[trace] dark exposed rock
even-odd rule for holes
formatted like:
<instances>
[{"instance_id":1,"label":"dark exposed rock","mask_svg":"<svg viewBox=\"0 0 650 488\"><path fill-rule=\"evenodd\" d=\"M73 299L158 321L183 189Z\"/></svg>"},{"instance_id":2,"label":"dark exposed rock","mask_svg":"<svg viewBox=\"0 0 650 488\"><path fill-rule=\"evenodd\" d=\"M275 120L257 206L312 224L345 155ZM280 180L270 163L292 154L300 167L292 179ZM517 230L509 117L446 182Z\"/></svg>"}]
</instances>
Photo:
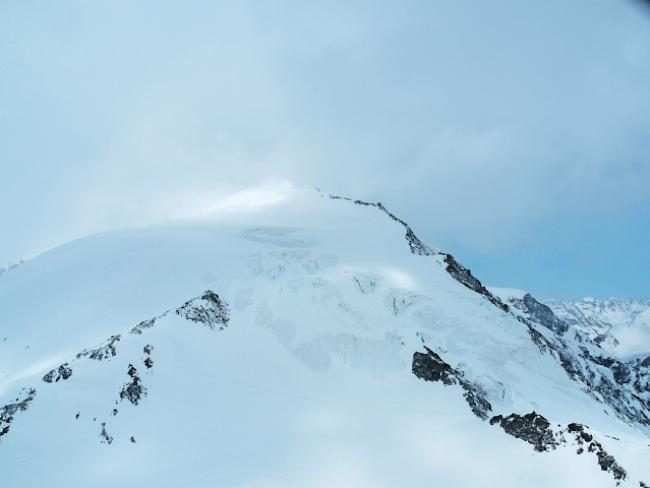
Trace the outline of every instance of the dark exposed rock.
<instances>
[{"instance_id":1,"label":"dark exposed rock","mask_svg":"<svg viewBox=\"0 0 650 488\"><path fill-rule=\"evenodd\" d=\"M627 365L623 363L618 362L610 369L612 369L615 381L620 384L625 384L630 382L631 377L631 373L630 369Z\"/></svg>"},{"instance_id":2,"label":"dark exposed rock","mask_svg":"<svg viewBox=\"0 0 650 488\"><path fill-rule=\"evenodd\" d=\"M136 441L134 437L135 436L131 436L130 438L130 442L132 443L136 443Z\"/></svg>"},{"instance_id":3,"label":"dark exposed rock","mask_svg":"<svg viewBox=\"0 0 650 488\"><path fill-rule=\"evenodd\" d=\"M0 408L0 437L1 437L7 434L14 419L15 414L20 411L25 411L28 409L29 405L34 399L37 391L33 388L28 390L23 389L22 392L24 396L21 400L20 396L12 403L7 404Z\"/></svg>"},{"instance_id":4,"label":"dark exposed rock","mask_svg":"<svg viewBox=\"0 0 650 488\"><path fill-rule=\"evenodd\" d=\"M485 397L485 392L478 386L472 383L465 378L462 372L454 369L440 358L436 353L425 347L426 353L415 352L413 356L412 367L412 371L417 377L426 381L440 381L446 385L451 385L458 384L464 389L464 397L466 401L475 415L483 420L487 419L492 408L490 403Z\"/></svg>"},{"instance_id":5,"label":"dark exposed rock","mask_svg":"<svg viewBox=\"0 0 650 488\"><path fill-rule=\"evenodd\" d=\"M627 473L616 461L614 457L610 455L603 449L601 444L595 441L588 445L591 453L592 451L591 446L597 446L594 448L601 470L610 472L616 480L622 480L627 477Z\"/></svg>"},{"instance_id":6,"label":"dark exposed rock","mask_svg":"<svg viewBox=\"0 0 650 488\"><path fill-rule=\"evenodd\" d=\"M97 348L89 350L84 350L75 356L78 358L87 357L91 359L100 361L116 356L117 352L115 344L120 341L121 335L113 335L103 344Z\"/></svg>"},{"instance_id":7,"label":"dark exposed rock","mask_svg":"<svg viewBox=\"0 0 650 488\"><path fill-rule=\"evenodd\" d=\"M110 435L108 433L106 429L106 424L104 421L102 424L101 422L100 441L101 443L105 443L109 445L113 442L114 438Z\"/></svg>"},{"instance_id":8,"label":"dark exposed rock","mask_svg":"<svg viewBox=\"0 0 650 488\"><path fill-rule=\"evenodd\" d=\"M68 363L64 363L57 368L53 369L43 376L42 380L48 383L57 382L62 379L67 380L72 374L72 368L68 367Z\"/></svg>"},{"instance_id":9,"label":"dark exposed rock","mask_svg":"<svg viewBox=\"0 0 650 488\"><path fill-rule=\"evenodd\" d=\"M464 397L474 414L482 420L487 420L492 409L491 405L485 397L485 392L477 386L471 383L465 381L460 384L465 389Z\"/></svg>"},{"instance_id":10,"label":"dark exposed rock","mask_svg":"<svg viewBox=\"0 0 650 488\"><path fill-rule=\"evenodd\" d=\"M153 317L153 319L146 320L141 322L131 329L130 333L133 334L137 335L141 335L145 329L146 329L150 328L154 326L157 319Z\"/></svg>"},{"instance_id":11,"label":"dark exposed rock","mask_svg":"<svg viewBox=\"0 0 650 488\"><path fill-rule=\"evenodd\" d=\"M526 293L522 299L513 298L509 300L512 305L527 314L530 319L535 322L540 324L558 334L564 334L568 329L568 324L556 316L550 307L536 300L530 293Z\"/></svg>"},{"instance_id":12,"label":"dark exposed rock","mask_svg":"<svg viewBox=\"0 0 650 488\"><path fill-rule=\"evenodd\" d=\"M613 456L609 455L600 443L594 439L593 435L589 432L587 426L575 423L570 423L566 429L567 433L573 435L576 443L580 446L577 453L581 455L584 451L583 445L587 444L587 451L596 455L597 461L602 470L610 472L618 482L626 478L627 474L625 470L617 463Z\"/></svg>"},{"instance_id":13,"label":"dark exposed rock","mask_svg":"<svg viewBox=\"0 0 650 488\"><path fill-rule=\"evenodd\" d=\"M446 266L446 271L457 281L473 291L483 296L489 301L507 313L509 311L509 307L485 288L481 282L472 274L470 270L461 264L450 254L446 254L442 253Z\"/></svg>"},{"instance_id":14,"label":"dark exposed rock","mask_svg":"<svg viewBox=\"0 0 650 488\"><path fill-rule=\"evenodd\" d=\"M358 205L374 207L385 213L394 221L402 225L405 230L405 238L408 244L412 254L424 256L434 256L438 254L443 255L446 266L446 271L456 280L465 286L482 295L492 303L507 312L509 307L487 290L477 278L472 275L471 271L463 266L450 254L440 253L433 249L418 238L407 223L392 213L380 202L373 203L349 198L336 195L328 195L331 199L348 201Z\"/></svg>"},{"instance_id":15,"label":"dark exposed rock","mask_svg":"<svg viewBox=\"0 0 650 488\"><path fill-rule=\"evenodd\" d=\"M175 311L176 314L186 319L194 322L201 323L212 329L218 328L218 330L222 330L227 326L230 316L230 312L228 304L215 293L208 290L201 297L193 299L187 302Z\"/></svg>"},{"instance_id":16,"label":"dark exposed rock","mask_svg":"<svg viewBox=\"0 0 650 488\"><path fill-rule=\"evenodd\" d=\"M575 423L569 423L567 427L567 431L570 432L583 432L585 428L585 426L581 424Z\"/></svg>"},{"instance_id":17,"label":"dark exposed rock","mask_svg":"<svg viewBox=\"0 0 650 488\"><path fill-rule=\"evenodd\" d=\"M402 225L405 230L405 238L409 246L411 253L423 256L432 256L438 253L418 238L407 223L392 213L380 202L373 203L360 200L354 200L350 198L334 195L329 195L329 198L336 200L343 200L351 202L357 205L372 207L374 207L380 210L386 214L394 221Z\"/></svg>"},{"instance_id":18,"label":"dark exposed rock","mask_svg":"<svg viewBox=\"0 0 650 488\"><path fill-rule=\"evenodd\" d=\"M426 353L415 352L413 356L412 371L417 377L429 381L441 381L447 385L456 384L455 373L452 367L446 363L434 352L428 349Z\"/></svg>"},{"instance_id":19,"label":"dark exposed rock","mask_svg":"<svg viewBox=\"0 0 650 488\"><path fill-rule=\"evenodd\" d=\"M120 392L120 399L122 400L126 399L134 405L138 405L142 397L146 396L147 392L146 388L141 384L141 380L136 369L133 365L129 364L128 372L127 373L131 379L130 383L125 384Z\"/></svg>"},{"instance_id":20,"label":"dark exposed rock","mask_svg":"<svg viewBox=\"0 0 650 488\"><path fill-rule=\"evenodd\" d=\"M150 356L153 350L153 346L148 344L144 346L143 351L147 356L144 360L143 362L146 368L148 369L152 368L154 363Z\"/></svg>"},{"instance_id":21,"label":"dark exposed rock","mask_svg":"<svg viewBox=\"0 0 650 488\"><path fill-rule=\"evenodd\" d=\"M521 439L533 445L534 449L539 452L542 452L557 448L558 443L547 419L533 411L522 416L514 413L506 417L498 415L490 419L490 424L493 425L498 423L506 432L514 437Z\"/></svg>"}]
</instances>

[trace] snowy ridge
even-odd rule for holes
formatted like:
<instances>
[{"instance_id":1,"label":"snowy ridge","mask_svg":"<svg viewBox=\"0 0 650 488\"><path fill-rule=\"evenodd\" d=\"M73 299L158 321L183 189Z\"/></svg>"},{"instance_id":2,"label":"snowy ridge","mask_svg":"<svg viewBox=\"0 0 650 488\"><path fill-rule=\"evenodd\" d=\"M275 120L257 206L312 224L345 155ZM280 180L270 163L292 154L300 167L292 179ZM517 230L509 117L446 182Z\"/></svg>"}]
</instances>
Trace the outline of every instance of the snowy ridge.
<instances>
[{"instance_id":1,"label":"snowy ridge","mask_svg":"<svg viewBox=\"0 0 650 488\"><path fill-rule=\"evenodd\" d=\"M176 310L166 312L155 318L139 324L131 330L131 334L142 335L143 330L154 326L156 321L168 317L172 313L190 322L202 324L213 330L223 330L227 325L229 318L228 305L224 302L214 293L208 290L201 296L188 301ZM46 373L41 380L46 383L55 383L72 377L73 371L83 367L81 361L88 359L96 361L109 361L118 355L118 344L122 339L122 335L118 334L112 336L100 345L90 349L84 349L73 358ZM9 433L12 421L17 412L26 411L36 395L37 389L33 387L20 389L26 396L20 401L17 397L14 403L10 403L2 407L0 417L0 437ZM137 405L141 398L147 395L147 390L142 385L137 369L130 363L127 373L131 381L123 387L119 394L121 400L127 399L130 403ZM138 344L146 356L142 362L147 369L152 369L153 363L150 356L154 346L148 344ZM107 443L111 444L114 438L108 438L106 431L106 422L102 422L100 436ZM112 409L112 416L117 415L118 409ZM137 363L135 357L132 362ZM81 413L77 413L77 419Z\"/></svg>"},{"instance_id":2,"label":"snowy ridge","mask_svg":"<svg viewBox=\"0 0 650 488\"><path fill-rule=\"evenodd\" d=\"M408 224L379 205L297 191L279 203L247 214L90 237L58 248L24 264L0 280L0 416L9 429L0 439L0 469L11 486L85 486L90 478L96 486L196 486L402 486L413 483L446 486L484 485L487 478L496 486L637 486L649 478L647 436L631 408L644 412L644 403L628 404L626 390L613 379L611 399L588 389L588 370L582 369L566 335L539 322L555 323L542 305L520 309L486 288L467 268L419 240ZM631 411L623 413L613 401L617 390Z\"/></svg>"}]
</instances>

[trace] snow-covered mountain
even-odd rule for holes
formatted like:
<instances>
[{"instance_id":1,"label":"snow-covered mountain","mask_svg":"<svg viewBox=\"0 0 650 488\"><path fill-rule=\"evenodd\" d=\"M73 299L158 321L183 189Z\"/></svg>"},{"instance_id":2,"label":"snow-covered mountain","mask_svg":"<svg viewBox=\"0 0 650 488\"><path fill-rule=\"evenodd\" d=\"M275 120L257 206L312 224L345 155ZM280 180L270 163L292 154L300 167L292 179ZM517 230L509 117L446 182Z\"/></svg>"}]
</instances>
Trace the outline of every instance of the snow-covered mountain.
<instances>
[{"instance_id":1,"label":"snow-covered mountain","mask_svg":"<svg viewBox=\"0 0 650 488\"><path fill-rule=\"evenodd\" d=\"M6 487L222 487L338 486L398 487L416 484L443 486L643 486L650 478L650 408L645 357L626 362L610 356L591 336L584 336L530 295L490 291L457 260L421 241L409 225L378 203L361 202L310 191L289 191L263 206L249 205L199 220L97 235L71 242L27 262L0 277L0 478Z\"/></svg>"},{"instance_id":2,"label":"snow-covered mountain","mask_svg":"<svg viewBox=\"0 0 650 488\"><path fill-rule=\"evenodd\" d=\"M611 298L602 300L591 298L586 298L580 301L560 300L544 300L558 317L585 336L598 343L611 353L627 358L637 355L650 355L650 300L635 300Z\"/></svg>"}]
</instances>

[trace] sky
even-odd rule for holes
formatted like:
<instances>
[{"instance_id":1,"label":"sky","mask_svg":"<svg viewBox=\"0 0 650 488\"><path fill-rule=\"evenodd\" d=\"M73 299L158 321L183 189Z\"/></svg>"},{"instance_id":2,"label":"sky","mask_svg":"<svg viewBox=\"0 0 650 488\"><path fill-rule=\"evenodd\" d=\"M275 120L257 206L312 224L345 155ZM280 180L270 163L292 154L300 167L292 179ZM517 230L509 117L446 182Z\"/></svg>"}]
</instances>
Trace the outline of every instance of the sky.
<instances>
[{"instance_id":1,"label":"sky","mask_svg":"<svg viewBox=\"0 0 650 488\"><path fill-rule=\"evenodd\" d=\"M98 2L84 1L40 2L0 2L0 266L90 233L182 218L242 190L286 185L319 187L326 191L383 203L411 224L421 238L455 255L489 285L524 288L541 297L577 298L585 296L650 297L650 9L629 0L553 0L544 2L440 0L313 2L287 1Z\"/></svg>"}]
</instances>

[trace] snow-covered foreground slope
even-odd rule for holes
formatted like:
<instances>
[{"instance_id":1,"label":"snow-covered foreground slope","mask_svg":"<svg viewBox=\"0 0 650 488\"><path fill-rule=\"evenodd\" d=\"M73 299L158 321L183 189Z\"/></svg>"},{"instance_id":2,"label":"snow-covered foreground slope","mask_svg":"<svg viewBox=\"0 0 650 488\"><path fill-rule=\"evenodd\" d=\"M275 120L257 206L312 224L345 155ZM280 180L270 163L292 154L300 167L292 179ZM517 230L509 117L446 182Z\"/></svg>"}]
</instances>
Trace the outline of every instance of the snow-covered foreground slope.
<instances>
[{"instance_id":1,"label":"snow-covered foreground slope","mask_svg":"<svg viewBox=\"0 0 650 488\"><path fill-rule=\"evenodd\" d=\"M160 487L253 487L322 486L399 487L417 483L427 486L638 486L650 477L648 438L643 423L617 410L617 405L592 393L584 381L571 376L553 346L554 332L501 302L454 260L419 241L410 229L380 206L329 198L316 192L291 191L277 204L199 221L91 236L62 246L7 272L0 279L0 475L3 487L151 486Z\"/></svg>"}]
</instances>

